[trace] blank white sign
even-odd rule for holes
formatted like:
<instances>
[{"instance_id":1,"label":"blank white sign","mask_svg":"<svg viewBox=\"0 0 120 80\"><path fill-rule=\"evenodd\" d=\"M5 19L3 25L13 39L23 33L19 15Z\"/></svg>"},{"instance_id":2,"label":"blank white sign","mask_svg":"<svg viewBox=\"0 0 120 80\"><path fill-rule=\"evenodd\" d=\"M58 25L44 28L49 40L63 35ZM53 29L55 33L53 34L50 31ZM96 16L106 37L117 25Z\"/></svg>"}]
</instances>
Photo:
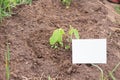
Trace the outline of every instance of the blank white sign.
<instances>
[{"instance_id":1,"label":"blank white sign","mask_svg":"<svg viewBox=\"0 0 120 80\"><path fill-rule=\"evenodd\" d=\"M80 64L84 63L84 64L99 63L106 63L107 62L106 53L106 39L73 39L72 42L72 63L75 64Z\"/></svg>"}]
</instances>

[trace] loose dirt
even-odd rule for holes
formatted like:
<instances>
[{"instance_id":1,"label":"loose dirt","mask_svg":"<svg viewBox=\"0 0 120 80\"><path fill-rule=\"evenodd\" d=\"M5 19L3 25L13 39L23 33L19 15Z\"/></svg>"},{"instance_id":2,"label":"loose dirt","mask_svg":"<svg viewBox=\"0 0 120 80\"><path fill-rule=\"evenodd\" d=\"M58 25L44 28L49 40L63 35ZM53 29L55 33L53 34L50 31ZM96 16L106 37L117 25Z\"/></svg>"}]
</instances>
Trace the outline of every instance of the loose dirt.
<instances>
[{"instance_id":1,"label":"loose dirt","mask_svg":"<svg viewBox=\"0 0 120 80\"><path fill-rule=\"evenodd\" d=\"M0 25L0 80L6 80L5 77L5 58L4 58L6 50L6 43L8 42L10 46L11 57L10 64L10 69L11 79L9 80L48 80L49 75L53 80L99 80L100 78L100 72L97 68L90 65L84 64L79 64L73 65L71 59L72 52L70 47L69 51L62 48L54 49L52 49L49 44L49 39L52 34L53 30L57 29L58 28L62 28L66 30L64 31L68 31L70 25L74 26L73 27L78 29L80 36L81 39L92 39L107 38L107 58L108 56L107 64L103 64L99 65L104 71L104 76L108 76L109 71L111 71L117 64L120 60L120 21L119 14L116 13L113 8L113 4L111 4L105 1L101 0L74 0L69 9L66 9L60 2L60 0L34 0L32 5L21 5L14 9L14 13L11 18L6 18ZM120 80L120 67L118 67L114 74L117 80ZM107 80L112 80L109 76Z\"/></svg>"}]
</instances>

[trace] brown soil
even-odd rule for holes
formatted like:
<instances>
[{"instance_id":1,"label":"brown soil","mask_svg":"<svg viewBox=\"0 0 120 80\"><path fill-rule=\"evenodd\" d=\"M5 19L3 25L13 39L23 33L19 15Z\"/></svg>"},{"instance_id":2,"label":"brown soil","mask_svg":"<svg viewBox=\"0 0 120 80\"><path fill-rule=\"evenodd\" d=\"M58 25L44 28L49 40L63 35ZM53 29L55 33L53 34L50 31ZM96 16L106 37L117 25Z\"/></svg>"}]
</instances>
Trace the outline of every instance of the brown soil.
<instances>
[{"instance_id":1,"label":"brown soil","mask_svg":"<svg viewBox=\"0 0 120 80\"><path fill-rule=\"evenodd\" d=\"M32 5L26 5L18 6L14 11L15 14L10 18L5 19L2 23L0 27L0 80L6 80L5 77L5 61L4 57L6 50L6 43L9 42L10 46L11 53L10 68L11 79L9 80L48 80L48 76L51 76L52 80L99 80L100 78L100 72L97 68L90 65L82 64L77 65L73 65L71 62L71 48L70 50L66 50L62 48L56 49L52 49L49 44L49 39L53 31L54 30L61 27L65 29L66 31L69 29L69 25L71 25L79 30L79 32L81 39L85 39L90 38L94 39L101 38L107 38L107 54L108 60L107 64L103 64L99 65L104 71L105 76L107 76L109 71L111 71L118 62L120 62L120 26L119 22L120 18L118 14L114 11L113 10L113 5L105 1L101 0L73 0L73 2L70 8L69 9L65 9L65 5L64 7L60 2L60 0L34 0ZM120 80L120 67L115 71L114 76L115 76L117 80ZM107 80L112 80L109 76Z\"/></svg>"}]
</instances>

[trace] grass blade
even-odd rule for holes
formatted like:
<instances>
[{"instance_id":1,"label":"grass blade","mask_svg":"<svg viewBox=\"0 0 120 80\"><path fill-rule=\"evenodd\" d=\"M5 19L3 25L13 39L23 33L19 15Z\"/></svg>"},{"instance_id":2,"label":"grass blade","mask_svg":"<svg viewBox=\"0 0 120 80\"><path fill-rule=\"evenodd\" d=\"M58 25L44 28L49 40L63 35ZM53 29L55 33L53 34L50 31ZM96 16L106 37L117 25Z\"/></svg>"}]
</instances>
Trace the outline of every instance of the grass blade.
<instances>
[{"instance_id":1,"label":"grass blade","mask_svg":"<svg viewBox=\"0 0 120 80\"><path fill-rule=\"evenodd\" d=\"M120 65L120 61L114 68L113 70L109 72L109 76L113 79L111 80L116 80L116 79L113 74L117 69Z\"/></svg>"},{"instance_id":2,"label":"grass blade","mask_svg":"<svg viewBox=\"0 0 120 80\"><path fill-rule=\"evenodd\" d=\"M9 66L10 62L10 49L8 43L7 45L7 52L5 54L5 62L6 74L6 80L10 80L10 70Z\"/></svg>"},{"instance_id":3,"label":"grass blade","mask_svg":"<svg viewBox=\"0 0 120 80\"><path fill-rule=\"evenodd\" d=\"M98 65L92 64L93 66L99 69L101 73L100 80L104 80L104 73L102 69L102 67L101 69Z\"/></svg>"}]
</instances>

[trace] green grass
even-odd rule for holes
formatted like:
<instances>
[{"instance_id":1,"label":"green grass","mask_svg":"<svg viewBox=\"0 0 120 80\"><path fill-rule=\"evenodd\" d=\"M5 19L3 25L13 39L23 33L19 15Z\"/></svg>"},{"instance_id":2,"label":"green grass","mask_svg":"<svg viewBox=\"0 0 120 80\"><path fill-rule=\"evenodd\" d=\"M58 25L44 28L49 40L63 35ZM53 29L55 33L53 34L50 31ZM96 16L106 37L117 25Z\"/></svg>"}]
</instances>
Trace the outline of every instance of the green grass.
<instances>
[{"instance_id":1,"label":"green grass","mask_svg":"<svg viewBox=\"0 0 120 80\"><path fill-rule=\"evenodd\" d=\"M0 20L1 22L4 18L5 17L11 16L12 12L12 8L18 6L16 5L24 4L28 4L32 3L32 0L0 0Z\"/></svg>"},{"instance_id":2,"label":"green grass","mask_svg":"<svg viewBox=\"0 0 120 80\"><path fill-rule=\"evenodd\" d=\"M99 65L92 64L92 65L100 70L101 75L100 76L100 80L105 80L104 75L104 73L101 67L97 66Z\"/></svg>"},{"instance_id":3,"label":"green grass","mask_svg":"<svg viewBox=\"0 0 120 80\"><path fill-rule=\"evenodd\" d=\"M9 67L10 61L10 49L8 43L7 45L7 52L5 54L5 63L6 75L6 80L10 80L10 65Z\"/></svg>"},{"instance_id":4,"label":"green grass","mask_svg":"<svg viewBox=\"0 0 120 80\"><path fill-rule=\"evenodd\" d=\"M103 70L100 66L93 64L92 65L97 68L99 69L101 74L100 75L100 79L98 80L108 80L108 77L112 79L110 80L116 80L115 75L114 77L114 73L120 65L120 61L113 69L113 70L108 72L110 73L106 76L104 75L104 71Z\"/></svg>"},{"instance_id":5,"label":"green grass","mask_svg":"<svg viewBox=\"0 0 120 80\"><path fill-rule=\"evenodd\" d=\"M120 65L120 61L113 69L113 70L109 72L109 76L113 79L111 80L116 80L116 79L113 74L117 69Z\"/></svg>"}]
</instances>

